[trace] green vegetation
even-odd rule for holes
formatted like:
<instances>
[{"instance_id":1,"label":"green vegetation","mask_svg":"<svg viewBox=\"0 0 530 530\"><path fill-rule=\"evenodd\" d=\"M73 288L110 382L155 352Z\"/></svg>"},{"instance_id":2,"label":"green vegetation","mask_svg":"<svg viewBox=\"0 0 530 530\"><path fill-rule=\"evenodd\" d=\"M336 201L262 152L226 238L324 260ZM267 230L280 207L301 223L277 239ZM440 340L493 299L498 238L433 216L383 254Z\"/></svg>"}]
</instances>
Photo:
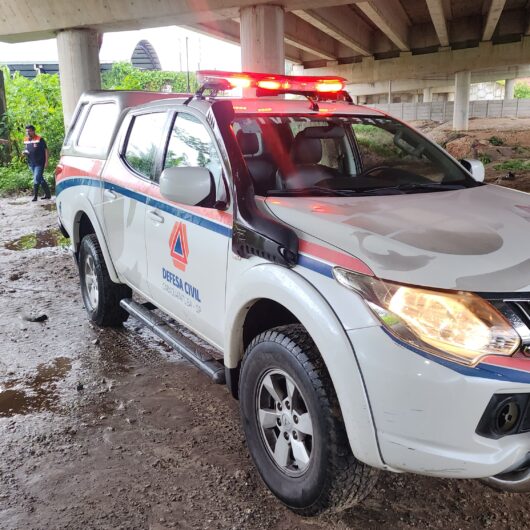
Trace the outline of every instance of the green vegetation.
<instances>
[{"instance_id":1,"label":"green vegetation","mask_svg":"<svg viewBox=\"0 0 530 530\"><path fill-rule=\"evenodd\" d=\"M102 86L104 89L121 90L139 90L156 91L187 92L187 79L186 72L150 71L137 69L127 62L120 62L114 64L110 71L102 74ZM190 88L191 92L195 92L198 88L195 74L190 72Z\"/></svg>"},{"instance_id":2,"label":"green vegetation","mask_svg":"<svg viewBox=\"0 0 530 530\"><path fill-rule=\"evenodd\" d=\"M359 124L353 124L352 128L354 132L361 151L365 151L366 150L384 157L400 157L401 154L399 150L393 142L394 136L378 126Z\"/></svg>"},{"instance_id":3,"label":"green vegetation","mask_svg":"<svg viewBox=\"0 0 530 530\"><path fill-rule=\"evenodd\" d=\"M493 136L489 138L489 142L493 145L496 146L500 146L504 145L504 141L500 138L496 136Z\"/></svg>"},{"instance_id":4,"label":"green vegetation","mask_svg":"<svg viewBox=\"0 0 530 530\"><path fill-rule=\"evenodd\" d=\"M498 170L515 171L530 171L530 160L513 159L494 165L494 169Z\"/></svg>"},{"instance_id":5,"label":"green vegetation","mask_svg":"<svg viewBox=\"0 0 530 530\"><path fill-rule=\"evenodd\" d=\"M31 190L33 185L33 177L25 162L19 160L15 160L7 166L0 166L0 195L14 194L23 191ZM45 176L46 180L50 185L52 192L54 191L54 179L53 174L54 166L52 164L45 172Z\"/></svg>"},{"instance_id":6,"label":"green vegetation","mask_svg":"<svg viewBox=\"0 0 530 530\"><path fill-rule=\"evenodd\" d=\"M516 145L512 148L515 153L521 156L528 157L526 158L530 157L530 150L528 147L524 147L519 145Z\"/></svg>"},{"instance_id":7,"label":"green vegetation","mask_svg":"<svg viewBox=\"0 0 530 530\"><path fill-rule=\"evenodd\" d=\"M59 246L59 247L66 248L69 246L70 242L69 238L64 237L58 229L50 229L43 231L39 231L25 235L13 241L11 241L5 244L6 248L17 251Z\"/></svg>"},{"instance_id":8,"label":"green vegetation","mask_svg":"<svg viewBox=\"0 0 530 530\"><path fill-rule=\"evenodd\" d=\"M530 98L530 85L524 82L518 82L515 86L514 92L515 98L523 99L527 99Z\"/></svg>"},{"instance_id":9,"label":"green vegetation","mask_svg":"<svg viewBox=\"0 0 530 530\"><path fill-rule=\"evenodd\" d=\"M16 72L12 77L5 66L2 70L6 90L7 112L0 120L0 138L9 138L9 145L0 144L0 194L9 194L31 189L32 178L22 155L25 126L31 123L36 127L36 131L46 139L50 155L49 168L45 173L47 181L53 185L53 173L58 161L65 132L59 81L58 75L39 74L32 81ZM102 85L103 89L128 90L137 90L187 92L187 77L185 72L144 71L135 68L129 63L116 63L111 70L102 74ZM198 87L195 74L190 72L190 88L193 93Z\"/></svg>"},{"instance_id":10,"label":"green vegetation","mask_svg":"<svg viewBox=\"0 0 530 530\"><path fill-rule=\"evenodd\" d=\"M492 162L491 158L487 155L481 155L478 157L481 162L485 165L486 165Z\"/></svg>"}]
</instances>

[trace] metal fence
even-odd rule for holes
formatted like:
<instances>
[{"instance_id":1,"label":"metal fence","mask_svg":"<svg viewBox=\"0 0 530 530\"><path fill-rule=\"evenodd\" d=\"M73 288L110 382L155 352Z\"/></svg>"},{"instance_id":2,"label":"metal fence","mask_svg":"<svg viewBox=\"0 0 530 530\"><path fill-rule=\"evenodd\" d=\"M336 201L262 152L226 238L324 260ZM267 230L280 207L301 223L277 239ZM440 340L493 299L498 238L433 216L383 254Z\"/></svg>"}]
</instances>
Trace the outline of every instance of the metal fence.
<instances>
[{"instance_id":1,"label":"metal fence","mask_svg":"<svg viewBox=\"0 0 530 530\"><path fill-rule=\"evenodd\" d=\"M424 120L429 120L439 122L449 121L453 119L454 102L433 102L429 103L399 103L367 105L367 106L381 110L405 121ZM515 99L506 101L502 100L472 101L470 103L469 118L530 117L530 99Z\"/></svg>"}]
</instances>

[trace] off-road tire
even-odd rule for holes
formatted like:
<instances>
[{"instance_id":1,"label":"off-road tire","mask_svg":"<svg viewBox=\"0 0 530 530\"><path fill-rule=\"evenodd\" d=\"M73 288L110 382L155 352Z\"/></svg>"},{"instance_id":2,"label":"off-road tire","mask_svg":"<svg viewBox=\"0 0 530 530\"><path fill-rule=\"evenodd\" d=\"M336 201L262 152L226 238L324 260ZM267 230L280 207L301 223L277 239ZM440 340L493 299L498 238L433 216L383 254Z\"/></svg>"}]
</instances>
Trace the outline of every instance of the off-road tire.
<instances>
[{"instance_id":1,"label":"off-road tire","mask_svg":"<svg viewBox=\"0 0 530 530\"><path fill-rule=\"evenodd\" d=\"M120 305L121 300L132 296L132 290L127 285L114 283L110 278L96 234L91 234L84 237L81 243L79 253L79 270L82 298L90 320L102 327L117 327L127 320L129 315ZM93 265L94 275L97 282L98 296L97 303L92 305L86 283L86 260L90 260Z\"/></svg>"},{"instance_id":2,"label":"off-road tire","mask_svg":"<svg viewBox=\"0 0 530 530\"><path fill-rule=\"evenodd\" d=\"M304 516L316 515L327 511L336 512L353 506L365 498L375 485L379 471L355 459L351 451L337 398L328 372L316 346L304 327L298 323L274 328L255 337L246 350L242 364L239 389L240 409L249 452L262 478L271 491L292 510ZM264 441L258 417L257 402L260 383L269 371L278 369L282 370L295 382L307 402L307 410L310 414L313 426L313 446L308 467L301 476L290 476L277 466Z\"/></svg>"}]
</instances>

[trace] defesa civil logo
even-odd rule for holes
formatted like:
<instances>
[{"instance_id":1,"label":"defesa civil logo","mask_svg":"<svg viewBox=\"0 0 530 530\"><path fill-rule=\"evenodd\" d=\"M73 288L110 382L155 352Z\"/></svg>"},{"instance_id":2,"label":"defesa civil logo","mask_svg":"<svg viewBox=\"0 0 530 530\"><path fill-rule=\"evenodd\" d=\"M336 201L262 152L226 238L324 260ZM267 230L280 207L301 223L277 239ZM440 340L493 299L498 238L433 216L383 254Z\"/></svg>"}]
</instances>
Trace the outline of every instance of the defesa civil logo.
<instances>
[{"instance_id":1,"label":"defesa civil logo","mask_svg":"<svg viewBox=\"0 0 530 530\"><path fill-rule=\"evenodd\" d=\"M170 250L170 254L172 258L174 266L181 271L185 271L188 261L188 257L189 253L187 237L186 226L183 222L176 222L171 234L169 242Z\"/></svg>"}]
</instances>

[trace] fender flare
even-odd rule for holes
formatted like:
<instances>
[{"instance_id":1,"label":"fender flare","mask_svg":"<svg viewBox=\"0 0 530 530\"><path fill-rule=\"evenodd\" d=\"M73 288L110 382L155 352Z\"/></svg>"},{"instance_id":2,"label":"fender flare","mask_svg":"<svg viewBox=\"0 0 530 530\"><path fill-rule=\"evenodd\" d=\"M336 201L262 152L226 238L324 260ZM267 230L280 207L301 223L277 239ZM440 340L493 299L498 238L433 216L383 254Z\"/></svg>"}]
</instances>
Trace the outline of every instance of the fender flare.
<instances>
[{"instance_id":1,"label":"fender flare","mask_svg":"<svg viewBox=\"0 0 530 530\"><path fill-rule=\"evenodd\" d=\"M72 226L65 228L70 228L69 233L71 234L71 238L74 251L77 251L80 243L79 232L80 217L84 214L88 217L94 229L101 248L107 269L111 280L116 283L123 283L118 276L113 264L105 237L96 213L90 201L84 196L79 196L75 205L75 214L73 217Z\"/></svg>"},{"instance_id":2,"label":"fender flare","mask_svg":"<svg viewBox=\"0 0 530 530\"><path fill-rule=\"evenodd\" d=\"M227 368L235 369L243 356L243 323L249 310L255 302L261 299L269 299L282 305L292 313L308 331L319 350L329 373L337 395L352 452L356 458L369 465L381 468L386 467L380 454L375 427L365 386L353 348L347 334L337 316L329 304L310 282L293 270L273 264L261 264L247 270L238 277L237 288L228 294L225 328L226 343L224 363Z\"/></svg>"}]
</instances>

